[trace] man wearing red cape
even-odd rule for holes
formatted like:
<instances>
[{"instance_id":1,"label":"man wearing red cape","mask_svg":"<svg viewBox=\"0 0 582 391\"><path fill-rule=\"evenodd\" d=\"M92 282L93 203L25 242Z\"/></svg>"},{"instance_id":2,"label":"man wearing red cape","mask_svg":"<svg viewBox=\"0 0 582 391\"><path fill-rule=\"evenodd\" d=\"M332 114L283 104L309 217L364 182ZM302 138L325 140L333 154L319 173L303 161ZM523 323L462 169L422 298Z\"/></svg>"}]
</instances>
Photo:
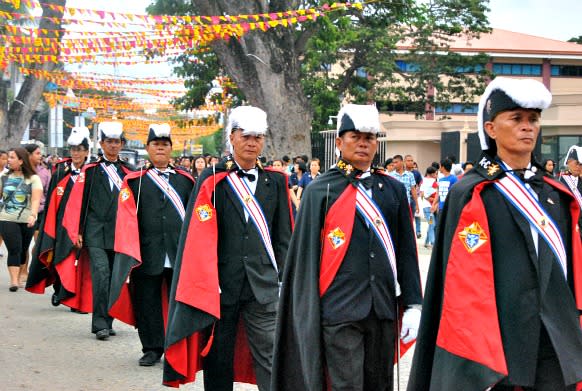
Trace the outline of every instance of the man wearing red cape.
<instances>
[{"instance_id":1,"label":"man wearing red cape","mask_svg":"<svg viewBox=\"0 0 582 391\"><path fill-rule=\"evenodd\" d=\"M278 317L271 391L392 390L394 362L400 339L406 344L412 343L417 333L422 299L420 275L411 212L404 185L371 165L377 149L377 135L380 130L379 115L375 106L350 104L343 107L338 114L336 146L342 156L335 166L310 184L302 198L296 227L292 237L286 262Z\"/></svg>"},{"instance_id":2,"label":"man wearing red cape","mask_svg":"<svg viewBox=\"0 0 582 391\"><path fill-rule=\"evenodd\" d=\"M91 273L91 282L93 298L91 332L95 335L97 340L103 341L116 334L112 326L113 319L108 313L109 290L114 257L114 246L115 224L117 212L117 200L124 176L133 170L129 164L119 159L119 154L125 141L123 134L123 125L119 122L101 122L99 126L99 136L100 144L103 154L95 163L85 165L71 192L70 198L63 219L63 224L70 240L77 247L87 251L90 259Z\"/></svg>"},{"instance_id":3,"label":"man wearing red cape","mask_svg":"<svg viewBox=\"0 0 582 391\"><path fill-rule=\"evenodd\" d=\"M580 209L571 192L558 182L547 176L532 156L540 131L541 111L551 105L551 94L543 84L535 80L498 77L489 84L480 100L478 116L479 134L483 153L474 169L466 174L448 195L439 225L428 277L421 323L408 386L408 391L443 390L575 390L577 382L582 381L582 336L580 312L582 308L582 257L578 221Z\"/></svg>"},{"instance_id":4,"label":"man wearing red cape","mask_svg":"<svg viewBox=\"0 0 582 391\"><path fill-rule=\"evenodd\" d=\"M205 389L216 391L233 389L233 381L257 383L259 390L269 390L272 361L272 355L280 277L292 229L292 221L286 175L278 171L263 168L258 157L263 148L267 131L267 120L265 111L251 106L240 106L231 111L226 130L231 147L232 155L204 171L199 179L194 193L190 200L180 241L171 292L165 355L164 384L172 386L194 381L197 370L203 369Z\"/></svg>"},{"instance_id":5,"label":"man wearing red cape","mask_svg":"<svg viewBox=\"0 0 582 391\"><path fill-rule=\"evenodd\" d=\"M150 161L140 170L126 175L119 196L116 224L115 243L115 256L110 293L110 316L137 327L143 354L139 361L139 366L152 366L160 360L164 350L164 339L168 305L168 299L178 242L188 200L192 191L194 181L190 174L169 164L172 150L172 143L169 124L151 124L149 131L146 148Z\"/></svg>"},{"instance_id":6,"label":"man wearing red cape","mask_svg":"<svg viewBox=\"0 0 582 391\"><path fill-rule=\"evenodd\" d=\"M70 148L71 158L59 162L53 169L53 174L49 185L45 217L38 240L39 244L32 259L26 289L33 293L43 294L47 286L54 285L54 293L51 300L52 304L56 306L62 303L77 312L92 312L92 299L90 270L87 253L76 248L70 240L63 225L63 216L67 207L72 188L78 178L82 168L88 157L90 138L89 130L85 127L74 127L67 142Z\"/></svg>"}]
</instances>

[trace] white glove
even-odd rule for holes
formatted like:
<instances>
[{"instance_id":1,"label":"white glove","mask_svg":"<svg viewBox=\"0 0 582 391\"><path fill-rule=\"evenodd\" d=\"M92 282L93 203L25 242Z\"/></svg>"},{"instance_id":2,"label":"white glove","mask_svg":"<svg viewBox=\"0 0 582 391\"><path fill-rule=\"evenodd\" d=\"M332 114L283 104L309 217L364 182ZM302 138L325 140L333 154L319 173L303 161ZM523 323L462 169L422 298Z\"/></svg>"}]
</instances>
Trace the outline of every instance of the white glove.
<instances>
[{"instance_id":1,"label":"white glove","mask_svg":"<svg viewBox=\"0 0 582 391\"><path fill-rule=\"evenodd\" d=\"M409 308L404 312L402 320L402 325L400 337L402 340L402 342L406 344L416 339L418 332L420 321L421 315L421 311L416 308Z\"/></svg>"}]
</instances>

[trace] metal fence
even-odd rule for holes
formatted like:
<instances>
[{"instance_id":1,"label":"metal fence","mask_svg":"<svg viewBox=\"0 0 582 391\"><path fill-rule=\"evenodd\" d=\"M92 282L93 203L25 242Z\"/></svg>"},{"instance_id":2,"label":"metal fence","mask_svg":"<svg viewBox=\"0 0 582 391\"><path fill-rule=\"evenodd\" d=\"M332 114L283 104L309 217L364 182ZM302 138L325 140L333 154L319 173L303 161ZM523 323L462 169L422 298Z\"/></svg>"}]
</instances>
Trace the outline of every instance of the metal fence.
<instances>
[{"instance_id":1,"label":"metal fence","mask_svg":"<svg viewBox=\"0 0 582 391\"><path fill-rule=\"evenodd\" d=\"M336 130L328 130L326 131L322 131L318 133L312 133L312 157L316 157L320 159L322 172L325 171L335 164L337 159L335 153L335 146ZM382 165L387 158L386 153L387 141L382 133L378 133L378 150L373 162L374 165Z\"/></svg>"}]
</instances>

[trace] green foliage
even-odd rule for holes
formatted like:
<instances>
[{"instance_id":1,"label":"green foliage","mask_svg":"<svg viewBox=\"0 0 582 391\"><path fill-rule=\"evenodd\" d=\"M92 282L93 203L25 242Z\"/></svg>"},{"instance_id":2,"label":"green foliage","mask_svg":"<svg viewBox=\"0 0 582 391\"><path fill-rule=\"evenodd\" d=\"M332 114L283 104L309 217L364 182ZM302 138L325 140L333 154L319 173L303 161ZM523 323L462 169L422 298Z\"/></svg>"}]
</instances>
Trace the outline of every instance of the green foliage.
<instances>
[{"instance_id":1,"label":"green foliage","mask_svg":"<svg viewBox=\"0 0 582 391\"><path fill-rule=\"evenodd\" d=\"M577 37L570 38L567 42L571 42L575 43L582 44L582 35L581 35Z\"/></svg>"},{"instance_id":2,"label":"green foliage","mask_svg":"<svg viewBox=\"0 0 582 391\"><path fill-rule=\"evenodd\" d=\"M446 106L452 103L471 103L483 90L488 73L484 70L487 59L485 55L463 56L449 50L450 41L461 34L477 35L489 31L487 18L488 0L433 0L429 2L412 0L381 0L365 4L363 13L354 9L330 12L313 22L303 23L295 27L296 45L289 53L295 57L291 60L300 67L302 88L309 100L313 113L312 131L327 129L329 116L336 114L344 97L355 103L379 102L382 110L388 107L385 103L404 105L419 117L424 116L426 104ZM182 109L193 108L203 103L212 80L223 72L219 60L212 51L201 54L187 53L176 60L178 75L188 78L189 93L175 102ZM186 1L156 0L148 12L192 14L197 9ZM281 11L297 8L299 2L290 0L267 1L268 8L260 12ZM301 8L319 6L328 2L320 1L302 1ZM403 71L396 61L402 61L415 66L414 71ZM472 68L479 64L483 70L478 72L460 72ZM404 45L408 50L397 50ZM226 9L225 14L233 14Z\"/></svg>"},{"instance_id":3,"label":"green foliage","mask_svg":"<svg viewBox=\"0 0 582 391\"><path fill-rule=\"evenodd\" d=\"M211 154L211 155L220 156L223 150L222 140L223 130L222 128L214 133L207 136L201 137L196 141L203 146L203 152Z\"/></svg>"}]
</instances>

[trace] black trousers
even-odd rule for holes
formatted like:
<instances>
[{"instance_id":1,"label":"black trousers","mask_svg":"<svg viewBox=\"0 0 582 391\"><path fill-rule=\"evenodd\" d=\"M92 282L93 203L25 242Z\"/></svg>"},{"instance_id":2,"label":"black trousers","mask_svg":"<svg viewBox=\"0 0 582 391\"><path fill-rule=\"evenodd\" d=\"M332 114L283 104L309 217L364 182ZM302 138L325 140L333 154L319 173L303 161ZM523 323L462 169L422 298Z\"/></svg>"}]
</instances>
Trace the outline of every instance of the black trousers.
<instances>
[{"instance_id":1,"label":"black trousers","mask_svg":"<svg viewBox=\"0 0 582 391\"><path fill-rule=\"evenodd\" d=\"M164 319L162 297L162 290L165 282L166 289L165 296L167 301L169 295L172 279L172 269L165 268L163 274L157 275L148 275L141 273L135 272L131 274L132 284L132 297L137 328L142 347L142 352L153 351L160 355L163 354L165 333L164 326ZM166 301L166 310L168 304Z\"/></svg>"},{"instance_id":2,"label":"black trousers","mask_svg":"<svg viewBox=\"0 0 582 391\"><path fill-rule=\"evenodd\" d=\"M6 221L0 221L0 233L8 250L7 263L8 266L14 266L18 267L25 264L27 252L34 234L34 228L29 228L26 223L21 223Z\"/></svg>"},{"instance_id":3,"label":"black trousers","mask_svg":"<svg viewBox=\"0 0 582 391\"><path fill-rule=\"evenodd\" d=\"M108 306L111 277L111 271L113 266L114 256L114 251L95 247L88 247L90 261L93 299L92 329L92 334L104 329L112 329L113 318L108 313Z\"/></svg>"},{"instance_id":4,"label":"black trousers","mask_svg":"<svg viewBox=\"0 0 582 391\"><path fill-rule=\"evenodd\" d=\"M576 391L576 385L566 386L563 377L559 362L556 354L549 337L544 326L540 331L540 342L538 352L538 359L536 369L535 383L534 387L528 387L508 384L507 380L501 382L500 385L495 386L492 390L497 391L512 391L516 390L525 391Z\"/></svg>"},{"instance_id":5,"label":"black trousers","mask_svg":"<svg viewBox=\"0 0 582 391\"><path fill-rule=\"evenodd\" d=\"M377 319L375 315L371 315L361 321L342 323L323 327L323 343L325 359L332 391L393 391L393 370L395 346L395 325L393 321Z\"/></svg>"},{"instance_id":6,"label":"black trousers","mask_svg":"<svg viewBox=\"0 0 582 391\"><path fill-rule=\"evenodd\" d=\"M274 341L277 302L262 305L253 299L251 301L241 302L231 306L221 306L221 319L214 325L214 340L208 355L203 359L204 390L209 391L232 391L234 378L233 371L234 365L234 352L239 316L242 315L251 353L258 387L260 391L268 391L270 386Z\"/></svg>"}]
</instances>

